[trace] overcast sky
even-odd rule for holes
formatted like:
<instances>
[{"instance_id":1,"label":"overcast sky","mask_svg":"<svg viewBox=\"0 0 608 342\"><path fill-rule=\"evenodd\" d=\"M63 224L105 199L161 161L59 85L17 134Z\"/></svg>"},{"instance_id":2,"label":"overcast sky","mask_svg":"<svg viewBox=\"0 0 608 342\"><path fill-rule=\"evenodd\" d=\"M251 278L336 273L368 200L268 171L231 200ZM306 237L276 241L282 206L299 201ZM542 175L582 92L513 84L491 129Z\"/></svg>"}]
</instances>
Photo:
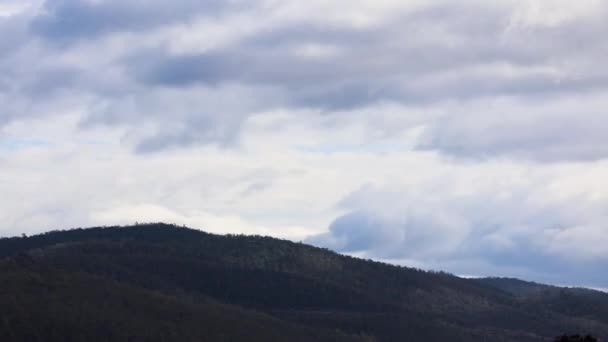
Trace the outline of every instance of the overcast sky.
<instances>
[{"instance_id":1,"label":"overcast sky","mask_svg":"<svg viewBox=\"0 0 608 342\"><path fill-rule=\"evenodd\" d=\"M608 287L608 42L608 2L600 0L487 1L319 0L0 0L0 235L7 236L73 227L165 221L219 233L263 234L311 243L354 255L428 269L440 269L462 275L501 275L553 283Z\"/></svg>"}]
</instances>

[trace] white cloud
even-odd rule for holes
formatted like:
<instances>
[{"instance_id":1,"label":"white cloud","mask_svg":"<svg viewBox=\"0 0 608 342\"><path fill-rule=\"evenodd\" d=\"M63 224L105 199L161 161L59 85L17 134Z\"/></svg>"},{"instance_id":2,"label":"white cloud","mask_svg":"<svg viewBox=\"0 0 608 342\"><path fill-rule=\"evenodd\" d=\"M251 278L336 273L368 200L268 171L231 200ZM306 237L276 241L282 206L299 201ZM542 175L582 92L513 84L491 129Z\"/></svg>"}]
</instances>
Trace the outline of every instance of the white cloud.
<instances>
[{"instance_id":1,"label":"white cloud","mask_svg":"<svg viewBox=\"0 0 608 342\"><path fill-rule=\"evenodd\" d=\"M3 17L8 17L18 15L25 12L32 11L36 11L40 6L43 0L4 0L0 5L0 19Z\"/></svg>"}]
</instances>

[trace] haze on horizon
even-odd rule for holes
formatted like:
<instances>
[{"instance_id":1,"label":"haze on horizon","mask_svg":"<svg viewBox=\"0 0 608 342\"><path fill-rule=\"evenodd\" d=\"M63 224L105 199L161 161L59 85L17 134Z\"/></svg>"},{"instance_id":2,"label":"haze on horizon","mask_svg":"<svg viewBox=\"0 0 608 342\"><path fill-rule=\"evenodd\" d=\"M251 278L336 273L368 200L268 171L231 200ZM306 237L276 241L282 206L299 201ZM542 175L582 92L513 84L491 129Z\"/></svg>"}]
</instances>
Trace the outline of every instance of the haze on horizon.
<instances>
[{"instance_id":1,"label":"haze on horizon","mask_svg":"<svg viewBox=\"0 0 608 342\"><path fill-rule=\"evenodd\" d=\"M147 0L67 0L1 0L0 13L0 236L31 234L54 229L132 223L136 221L165 221L218 233L262 234L306 242L345 253L422 268L444 270L457 274L506 276L551 283L608 288L608 131L607 2L598 0L525 2L512 0L484 1L298 0Z\"/></svg>"}]
</instances>

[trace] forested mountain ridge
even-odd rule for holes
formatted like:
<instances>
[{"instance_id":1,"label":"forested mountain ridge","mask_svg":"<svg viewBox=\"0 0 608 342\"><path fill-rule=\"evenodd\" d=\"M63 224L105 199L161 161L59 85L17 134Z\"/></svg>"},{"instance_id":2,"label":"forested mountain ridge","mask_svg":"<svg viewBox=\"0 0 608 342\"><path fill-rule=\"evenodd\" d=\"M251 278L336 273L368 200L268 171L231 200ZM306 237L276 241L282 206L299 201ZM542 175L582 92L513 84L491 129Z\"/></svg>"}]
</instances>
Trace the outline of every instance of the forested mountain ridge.
<instances>
[{"instance_id":1,"label":"forested mountain ridge","mask_svg":"<svg viewBox=\"0 0 608 342\"><path fill-rule=\"evenodd\" d=\"M293 242L258 236L222 236L165 224L148 224L128 227L95 228L53 232L30 237L0 239L0 280L3 285L0 295L0 306L9 308L0 313L0 336L3 341L69 341L92 340L115 341L261 341L467 341L480 340L503 341L546 341L563 333L591 333L598 336L608 336L608 295L599 292L557 288L507 279L462 279L445 273L429 272L344 256L327 250ZM36 303L45 303L46 310L40 310Z\"/></svg>"}]
</instances>

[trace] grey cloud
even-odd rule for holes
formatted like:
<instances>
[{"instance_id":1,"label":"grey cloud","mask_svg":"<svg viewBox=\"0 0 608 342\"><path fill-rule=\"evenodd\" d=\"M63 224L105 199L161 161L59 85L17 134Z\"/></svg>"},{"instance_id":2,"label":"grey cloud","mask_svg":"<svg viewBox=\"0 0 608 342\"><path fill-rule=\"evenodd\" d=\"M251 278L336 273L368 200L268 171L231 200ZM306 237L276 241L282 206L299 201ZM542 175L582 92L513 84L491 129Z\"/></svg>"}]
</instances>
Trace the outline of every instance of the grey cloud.
<instances>
[{"instance_id":1,"label":"grey cloud","mask_svg":"<svg viewBox=\"0 0 608 342\"><path fill-rule=\"evenodd\" d=\"M26 34L27 28L27 19L22 16L16 15L18 16L2 17L0 15L0 32L3 32L0 36L0 61L12 53L19 47L24 44L27 36Z\"/></svg>"},{"instance_id":2,"label":"grey cloud","mask_svg":"<svg viewBox=\"0 0 608 342\"><path fill-rule=\"evenodd\" d=\"M231 144L238 138L240 120L227 121L223 119L221 115L210 115L206 116L198 116L192 119L187 119L178 124L176 128L172 128L163 127L163 129L138 141L136 147L136 152L141 153L148 153L155 152L172 147L180 147L189 146L197 144L209 144L218 143L222 145Z\"/></svg>"},{"instance_id":3,"label":"grey cloud","mask_svg":"<svg viewBox=\"0 0 608 342\"><path fill-rule=\"evenodd\" d=\"M269 108L285 106L308 107L316 107L326 109L345 109L368 105L388 98L399 99L400 94L392 86L369 83L362 79L345 80L339 75L331 75L340 71L330 71L332 66L325 62L300 62L290 59L286 56L262 53L258 54L247 51L235 50L236 51L215 52L199 55L169 56L158 58L163 53L157 53L145 63L135 62L131 64L136 78L145 84L167 87L188 87L200 84L208 86L216 86L228 83L239 83L254 87L261 86L274 87L277 91L271 102L264 104ZM141 60L139 56L132 60Z\"/></svg>"},{"instance_id":4,"label":"grey cloud","mask_svg":"<svg viewBox=\"0 0 608 342\"><path fill-rule=\"evenodd\" d=\"M369 107L388 102L432 111L447 102L462 103L505 97L513 98L521 104L511 116L523 117L529 103L604 91L608 86L608 72L601 64L607 51L602 43L606 25L602 20L603 11L547 27L513 25L513 8L504 5L437 3L418 10L398 12L368 27L355 27L313 16L289 20L274 19L273 8L256 1L180 1L176 3L153 0L143 5L137 0L119 1L47 0L42 15L30 14L0 21L0 28L20 35L20 39L0 38L0 46L12 46L11 52L0 53L0 90L6 98L19 98L23 103L66 102L58 96L87 97L73 102L91 104L82 108L84 127L101 124L129 126L141 140L133 142L137 151L157 151L164 147L237 141L244 121L256 112L283 109L314 108L327 114ZM439 120L429 119L423 125L428 129L418 148L436 150L449 155L478 158L503 156L539 159L539 155L546 152L546 160L599 159L607 156L604 140L593 132L580 142L553 128L535 124L524 129L514 124L514 134L505 140L488 137L488 126L472 130L459 124L459 114L448 113ZM172 37L147 41L156 29L189 22L197 18L211 18L221 26L222 20L237 15L259 17L268 14L268 24L250 31L231 42L201 52L171 48ZM196 97L193 93L204 88L214 89L219 98L238 99L239 107L228 101L195 102L195 109L166 101ZM130 32L132 44L103 40L113 32ZM476 108L479 117L490 115L500 119L502 114ZM584 106L582 116L588 117L600 111ZM154 108L157 95L166 99L159 110ZM242 93L226 93L236 88L245 89L246 99L239 98ZM577 131L593 130L597 128L580 126ZM16 119L14 115L3 115L6 121ZM153 126L152 131L142 131L141 126ZM59 43L61 49L49 45L44 42ZM479 142L470 137L478 133ZM44 109L37 116L48 115Z\"/></svg>"},{"instance_id":5,"label":"grey cloud","mask_svg":"<svg viewBox=\"0 0 608 342\"><path fill-rule=\"evenodd\" d=\"M251 184L246 187L246 189L241 192L241 196L245 197L249 197L255 195L264 191L268 189L272 186L272 182L268 181L263 181L261 182L256 182Z\"/></svg>"},{"instance_id":6,"label":"grey cloud","mask_svg":"<svg viewBox=\"0 0 608 342\"><path fill-rule=\"evenodd\" d=\"M267 102L263 89L252 90L238 85L225 85L214 87L197 86L179 90L171 89L146 89L134 88L131 92L111 101L99 101L81 122L81 127L86 128L102 125L109 126L124 126L128 131L124 141L135 147L135 152L142 153L157 152L164 149L206 144L225 146L230 146L238 142L242 125L249 115L248 110L254 108L263 108L263 104Z\"/></svg>"},{"instance_id":7,"label":"grey cloud","mask_svg":"<svg viewBox=\"0 0 608 342\"><path fill-rule=\"evenodd\" d=\"M540 102L522 103L518 101L508 100L488 101L479 106L460 108L431 124L420 142L419 149L435 149L447 154L467 158L488 158L503 156L545 161L560 161L567 160L590 161L608 157L605 131L608 126L608 114L605 109L608 104L606 92L591 92L585 96L568 97L553 99L550 103Z\"/></svg>"},{"instance_id":8,"label":"grey cloud","mask_svg":"<svg viewBox=\"0 0 608 342\"><path fill-rule=\"evenodd\" d=\"M601 250L601 246L608 242L608 234L580 241L562 239L563 233L578 227L590 227L586 234L602 229L606 216L603 209L606 201L593 201L582 199L556 201L544 194L543 186L537 183L529 188L523 185L509 190L498 188L478 189L465 196L454 192L455 184L434 190L418 184L415 194L397 190L390 191L369 187L365 187L349 196L342 204L349 211L333 221L327 233L311 237L307 242L341 251L384 260L406 260L432 268L439 268L466 275L497 275L521 277L560 284L566 284L573 280L602 286L608 283L608 278L601 271L608 263L608 253L587 255L590 249ZM458 176L449 181L458 182Z\"/></svg>"},{"instance_id":9,"label":"grey cloud","mask_svg":"<svg viewBox=\"0 0 608 342\"><path fill-rule=\"evenodd\" d=\"M200 1L182 0L175 2L171 2L155 0L142 2L137 0L115 1L57 0L46 0L43 13L32 20L30 27L33 33L42 37L51 42L64 43L72 43L84 39L94 39L101 35L114 32L129 31L138 31L172 23L186 21L191 19L198 15L216 16L223 9L229 8L234 1L224 1L210 0Z\"/></svg>"},{"instance_id":10,"label":"grey cloud","mask_svg":"<svg viewBox=\"0 0 608 342\"><path fill-rule=\"evenodd\" d=\"M318 245L322 245L343 252L355 252L368 251L383 243L386 238L377 232L387 224L377 217L374 217L373 213L368 213L361 211L354 211L337 218L332 223L329 228L330 232L309 238L308 242Z\"/></svg>"},{"instance_id":11,"label":"grey cloud","mask_svg":"<svg viewBox=\"0 0 608 342\"><path fill-rule=\"evenodd\" d=\"M568 24L557 32L546 30L507 30L511 13L490 7L478 8L463 8L452 5L443 5L403 15L378 27L357 30L341 27L331 27L310 23L296 23L279 27L274 31L258 33L233 46L199 55L167 55L155 52L150 63L133 65L135 72L144 83L169 86L187 86L194 83L238 82L254 86L260 84L275 86L287 91L291 105L334 109L358 107L382 101L409 103L430 103L447 99L466 99L502 95L528 96L602 89L608 85L608 74L604 72L577 70L561 75L526 71L526 68L560 67L560 63L570 59L573 54L572 46L577 40L575 35L571 44L564 42L557 44L559 48L547 46L548 41L561 40L559 36L584 24L579 22ZM336 54L313 59L294 54L294 50L307 44L314 44L336 50ZM586 44L599 43L601 28L592 24L595 34L590 33ZM501 66L509 67L523 74L516 76L505 74L500 70ZM476 74L470 68L484 66L489 70L482 74ZM589 55L599 61L601 54L596 47ZM533 39L539 44L527 44ZM447 73L451 73L450 78L442 77ZM140 54L137 59L147 59Z\"/></svg>"},{"instance_id":12,"label":"grey cloud","mask_svg":"<svg viewBox=\"0 0 608 342\"><path fill-rule=\"evenodd\" d=\"M163 51L147 52L145 56L139 55L130 57L131 65L136 76L142 82L157 85L162 85L172 87L186 87L198 83L212 85L221 82L226 82L235 80L238 75L237 68L249 61L244 59L240 60L238 56L223 55L212 53L201 55L168 56L159 58L158 55L162 56Z\"/></svg>"}]
</instances>

